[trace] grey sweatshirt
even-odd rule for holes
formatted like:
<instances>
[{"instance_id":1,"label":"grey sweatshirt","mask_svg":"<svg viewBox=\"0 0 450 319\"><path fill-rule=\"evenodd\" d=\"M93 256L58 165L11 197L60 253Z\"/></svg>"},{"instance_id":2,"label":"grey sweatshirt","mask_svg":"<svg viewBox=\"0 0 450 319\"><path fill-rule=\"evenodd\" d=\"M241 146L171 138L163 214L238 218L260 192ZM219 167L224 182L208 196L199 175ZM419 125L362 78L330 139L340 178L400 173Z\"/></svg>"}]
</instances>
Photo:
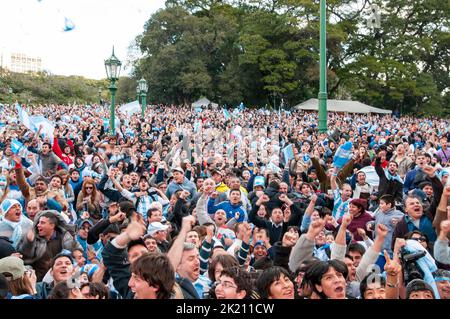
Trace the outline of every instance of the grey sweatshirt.
<instances>
[{"instance_id":1,"label":"grey sweatshirt","mask_svg":"<svg viewBox=\"0 0 450 319\"><path fill-rule=\"evenodd\" d=\"M434 256L437 261L443 264L449 265L450 263L450 254L449 241L447 237L444 241L439 239L435 242L434 247Z\"/></svg>"},{"instance_id":2,"label":"grey sweatshirt","mask_svg":"<svg viewBox=\"0 0 450 319\"><path fill-rule=\"evenodd\" d=\"M394 209L392 209L385 213L378 211L375 215L375 226L379 224L381 224L385 225L388 229L388 233L383 244L382 251L386 250L390 253L392 253L392 249L391 245L393 233L396 226L392 221L395 217L399 221L403 218L404 214L400 211L397 210L393 208Z\"/></svg>"},{"instance_id":3,"label":"grey sweatshirt","mask_svg":"<svg viewBox=\"0 0 450 319\"><path fill-rule=\"evenodd\" d=\"M289 258L289 268L293 273L300 267L303 262L313 257L313 251L315 244L315 240L312 241L307 238L306 234L303 234L292 249Z\"/></svg>"}]
</instances>

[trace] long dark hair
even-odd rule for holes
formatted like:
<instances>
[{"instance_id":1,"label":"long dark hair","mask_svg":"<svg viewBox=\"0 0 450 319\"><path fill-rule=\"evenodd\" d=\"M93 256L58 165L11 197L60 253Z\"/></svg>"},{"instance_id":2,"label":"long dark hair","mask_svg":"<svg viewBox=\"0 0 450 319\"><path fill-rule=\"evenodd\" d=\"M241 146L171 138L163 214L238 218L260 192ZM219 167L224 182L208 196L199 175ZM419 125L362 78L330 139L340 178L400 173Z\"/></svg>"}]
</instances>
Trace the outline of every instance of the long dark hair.
<instances>
[{"instance_id":1,"label":"long dark hair","mask_svg":"<svg viewBox=\"0 0 450 319\"><path fill-rule=\"evenodd\" d=\"M256 286L259 294L262 299L268 299L270 292L270 287L274 281L278 280L283 273L287 277L292 280L292 275L284 268L278 266L274 266L264 270L256 282Z\"/></svg>"},{"instance_id":2,"label":"long dark hair","mask_svg":"<svg viewBox=\"0 0 450 319\"><path fill-rule=\"evenodd\" d=\"M327 273L330 267L335 269L338 272L342 274L344 278L348 278L348 269L345 263L339 260L333 260L335 259L327 261L318 261L314 263L309 266L305 273L304 279L304 283L309 285L318 296L322 299L326 299L328 298L324 293L317 290L316 285L321 286L321 280L323 276Z\"/></svg>"}]
</instances>

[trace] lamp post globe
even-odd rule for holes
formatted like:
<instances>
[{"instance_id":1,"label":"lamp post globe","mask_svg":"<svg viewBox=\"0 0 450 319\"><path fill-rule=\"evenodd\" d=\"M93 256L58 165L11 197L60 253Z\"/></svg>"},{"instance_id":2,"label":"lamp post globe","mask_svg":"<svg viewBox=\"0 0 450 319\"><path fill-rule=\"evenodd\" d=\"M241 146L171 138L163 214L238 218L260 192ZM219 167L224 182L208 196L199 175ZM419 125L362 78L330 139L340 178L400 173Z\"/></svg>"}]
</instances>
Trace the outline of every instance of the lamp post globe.
<instances>
[{"instance_id":1,"label":"lamp post globe","mask_svg":"<svg viewBox=\"0 0 450 319\"><path fill-rule=\"evenodd\" d=\"M104 61L107 77L110 82L109 91L110 89L111 95L110 120L110 131L111 135L115 135L115 94L117 90L116 82L119 78L121 66L122 64L120 60L115 56L114 51L114 46L113 48L111 57Z\"/></svg>"}]
</instances>

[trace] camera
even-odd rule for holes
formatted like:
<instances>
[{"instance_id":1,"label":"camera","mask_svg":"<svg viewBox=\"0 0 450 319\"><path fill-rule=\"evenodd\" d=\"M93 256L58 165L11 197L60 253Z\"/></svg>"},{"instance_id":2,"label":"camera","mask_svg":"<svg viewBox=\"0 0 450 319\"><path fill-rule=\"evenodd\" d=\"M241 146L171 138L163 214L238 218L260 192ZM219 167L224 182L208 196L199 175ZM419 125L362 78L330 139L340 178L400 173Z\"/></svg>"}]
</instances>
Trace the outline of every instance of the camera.
<instances>
[{"instance_id":1,"label":"camera","mask_svg":"<svg viewBox=\"0 0 450 319\"><path fill-rule=\"evenodd\" d=\"M400 252L400 258L403 270L404 281L406 286L411 280L417 279L424 279L424 274L420 267L417 265L416 261L426 255L426 251L422 251L415 253L410 253L403 247Z\"/></svg>"}]
</instances>

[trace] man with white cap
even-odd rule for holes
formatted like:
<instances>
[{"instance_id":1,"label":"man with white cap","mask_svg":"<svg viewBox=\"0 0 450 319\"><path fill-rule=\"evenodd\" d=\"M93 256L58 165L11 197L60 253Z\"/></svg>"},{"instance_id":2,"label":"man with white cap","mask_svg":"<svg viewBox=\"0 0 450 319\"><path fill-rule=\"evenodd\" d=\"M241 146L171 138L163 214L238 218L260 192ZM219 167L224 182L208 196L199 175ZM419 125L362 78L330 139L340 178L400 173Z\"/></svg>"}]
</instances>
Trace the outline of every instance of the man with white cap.
<instances>
[{"instance_id":1,"label":"man with white cap","mask_svg":"<svg viewBox=\"0 0 450 319\"><path fill-rule=\"evenodd\" d=\"M167 229L170 227L159 222L153 222L148 225L147 232L150 236L156 240L158 248L159 248L162 253L164 253L168 251L169 247L169 243L167 240Z\"/></svg>"},{"instance_id":2,"label":"man with white cap","mask_svg":"<svg viewBox=\"0 0 450 319\"><path fill-rule=\"evenodd\" d=\"M22 213L22 206L17 200L13 199L5 199L1 204L0 229L0 236L7 237L11 241L14 248L16 248L23 236L27 234L28 230L32 228L33 222L26 217Z\"/></svg>"}]
</instances>

